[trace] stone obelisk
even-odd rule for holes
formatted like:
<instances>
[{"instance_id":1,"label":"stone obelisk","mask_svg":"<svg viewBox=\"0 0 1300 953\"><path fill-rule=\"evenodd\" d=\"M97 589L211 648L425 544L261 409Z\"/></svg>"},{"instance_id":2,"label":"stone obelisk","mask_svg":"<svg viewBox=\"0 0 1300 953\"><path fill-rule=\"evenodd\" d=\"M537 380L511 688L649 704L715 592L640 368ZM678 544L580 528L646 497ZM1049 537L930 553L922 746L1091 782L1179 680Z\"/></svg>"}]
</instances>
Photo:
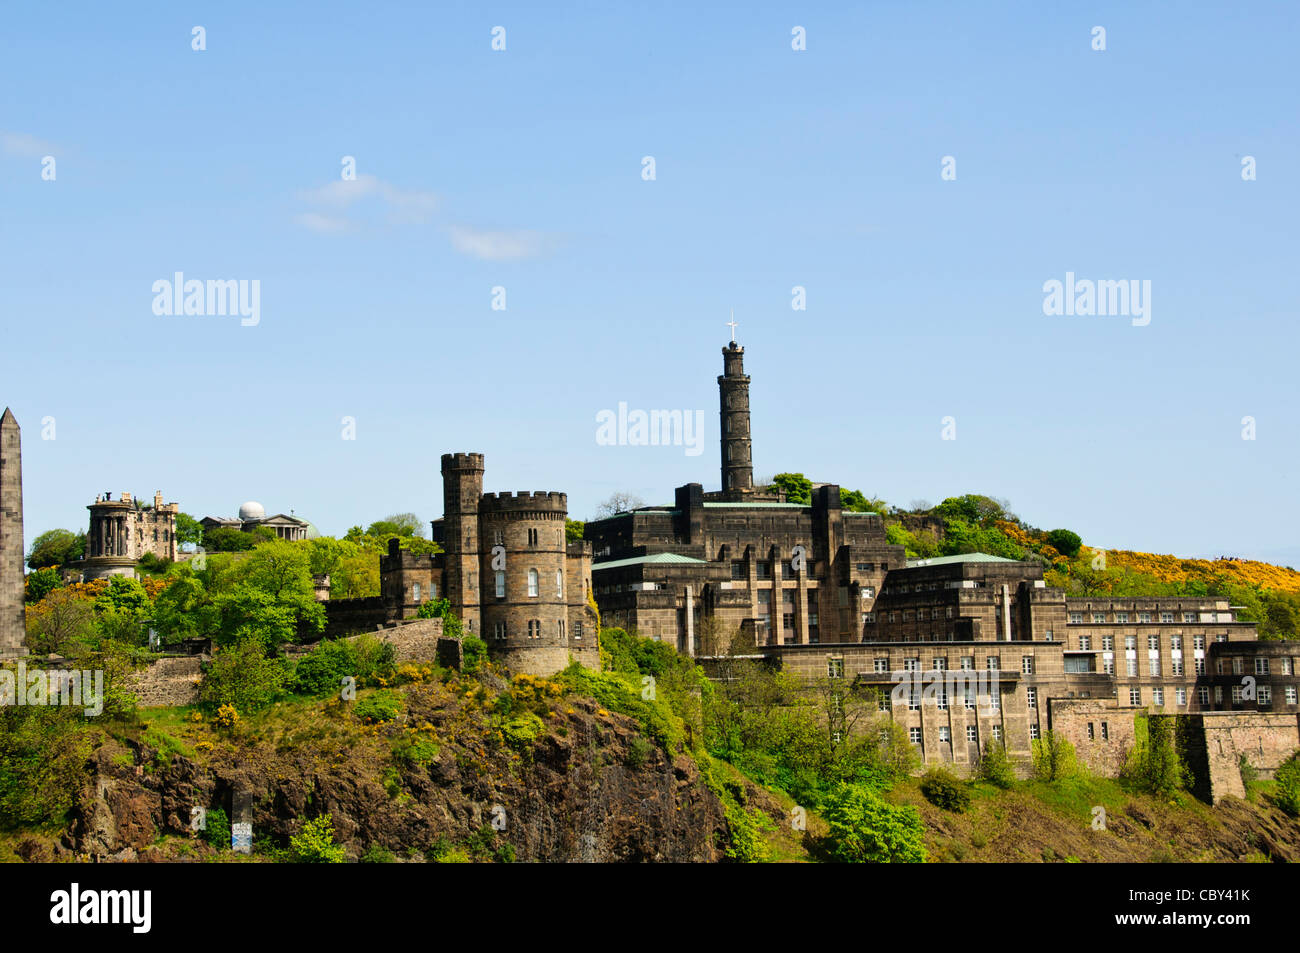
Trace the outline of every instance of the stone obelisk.
<instances>
[{"instance_id":1,"label":"stone obelisk","mask_svg":"<svg viewBox=\"0 0 1300 953\"><path fill-rule=\"evenodd\" d=\"M7 407L0 419L0 659L26 655L25 635L23 504L21 470L21 437L19 425Z\"/></svg>"}]
</instances>

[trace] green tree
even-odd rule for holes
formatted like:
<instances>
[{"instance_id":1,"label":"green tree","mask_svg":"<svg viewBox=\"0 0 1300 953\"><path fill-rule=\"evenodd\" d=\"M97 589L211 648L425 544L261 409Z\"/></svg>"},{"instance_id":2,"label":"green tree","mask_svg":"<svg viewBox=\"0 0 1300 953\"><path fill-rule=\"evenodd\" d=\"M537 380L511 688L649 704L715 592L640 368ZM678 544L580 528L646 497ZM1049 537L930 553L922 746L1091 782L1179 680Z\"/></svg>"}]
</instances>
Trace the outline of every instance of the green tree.
<instances>
[{"instance_id":1,"label":"green tree","mask_svg":"<svg viewBox=\"0 0 1300 953\"><path fill-rule=\"evenodd\" d=\"M1046 540L1050 545L1063 555L1071 559L1077 556L1082 545L1081 536L1067 529L1054 529L1047 533Z\"/></svg>"},{"instance_id":2,"label":"green tree","mask_svg":"<svg viewBox=\"0 0 1300 953\"><path fill-rule=\"evenodd\" d=\"M283 661L268 657L265 644L258 637L248 636L228 646L217 649L202 678L200 685L200 700L214 707L226 704L233 705L241 714L256 711L271 703L282 690L290 673Z\"/></svg>"},{"instance_id":3,"label":"green tree","mask_svg":"<svg viewBox=\"0 0 1300 953\"><path fill-rule=\"evenodd\" d=\"M252 534L228 527L211 527L206 529L202 537L202 545L207 552L238 552L250 550L256 541Z\"/></svg>"},{"instance_id":4,"label":"green tree","mask_svg":"<svg viewBox=\"0 0 1300 953\"><path fill-rule=\"evenodd\" d=\"M1032 741L1032 758L1035 776L1040 780L1055 781L1071 777L1077 773L1078 767L1075 748L1064 735L1054 730L1049 730L1040 738Z\"/></svg>"},{"instance_id":5,"label":"green tree","mask_svg":"<svg viewBox=\"0 0 1300 953\"><path fill-rule=\"evenodd\" d=\"M566 518L565 527L566 541L570 542L577 541L581 541L584 537L585 522L583 521Z\"/></svg>"},{"instance_id":6,"label":"green tree","mask_svg":"<svg viewBox=\"0 0 1300 953\"><path fill-rule=\"evenodd\" d=\"M188 514L182 512L177 514L175 534L176 541L181 544L202 544L204 533L204 528L200 522Z\"/></svg>"},{"instance_id":7,"label":"green tree","mask_svg":"<svg viewBox=\"0 0 1300 953\"><path fill-rule=\"evenodd\" d=\"M28 574L25 578L25 587L24 602L33 603L39 602L47 596L52 590L63 586L63 579L58 569L52 566L47 566Z\"/></svg>"},{"instance_id":8,"label":"green tree","mask_svg":"<svg viewBox=\"0 0 1300 953\"><path fill-rule=\"evenodd\" d=\"M811 494L812 482L801 473L778 473L772 479L772 485L784 491L786 495L786 502L808 505L811 503Z\"/></svg>"},{"instance_id":9,"label":"green tree","mask_svg":"<svg viewBox=\"0 0 1300 953\"><path fill-rule=\"evenodd\" d=\"M200 579L189 564L181 564L170 571L168 586L155 598L153 618L163 643L167 645L179 644L185 638L202 636L209 631L214 622L211 601Z\"/></svg>"},{"instance_id":10,"label":"green tree","mask_svg":"<svg viewBox=\"0 0 1300 953\"><path fill-rule=\"evenodd\" d=\"M836 787L826 799L821 812L829 827L826 843L830 854L839 861L854 863L877 863L924 862L926 858L923 842L924 829L919 814L914 807L892 805L868 786L856 784L844 784Z\"/></svg>"},{"instance_id":11,"label":"green tree","mask_svg":"<svg viewBox=\"0 0 1300 953\"><path fill-rule=\"evenodd\" d=\"M86 538L84 533L75 534L65 529L54 529L41 534L34 540L27 558L27 566L33 570L49 567L64 567L83 558Z\"/></svg>"},{"instance_id":12,"label":"green tree","mask_svg":"<svg viewBox=\"0 0 1300 953\"><path fill-rule=\"evenodd\" d=\"M859 490L847 490L841 487L841 506L844 510L854 512L874 512L884 516L888 508L884 500L876 498L870 498L866 496Z\"/></svg>"},{"instance_id":13,"label":"green tree","mask_svg":"<svg viewBox=\"0 0 1300 953\"><path fill-rule=\"evenodd\" d=\"M346 860L345 850L334 842L334 831L331 815L325 814L304 824L301 832L290 837L290 849L298 862L313 863L342 863Z\"/></svg>"},{"instance_id":14,"label":"green tree","mask_svg":"<svg viewBox=\"0 0 1300 953\"><path fill-rule=\"evenodd\" d=\"M399 513L390 515L381 520L372 523L365 534L386 539L393 536L400 537L424 537L424 525L414 513Z\"/></svg>"}]
</instances>

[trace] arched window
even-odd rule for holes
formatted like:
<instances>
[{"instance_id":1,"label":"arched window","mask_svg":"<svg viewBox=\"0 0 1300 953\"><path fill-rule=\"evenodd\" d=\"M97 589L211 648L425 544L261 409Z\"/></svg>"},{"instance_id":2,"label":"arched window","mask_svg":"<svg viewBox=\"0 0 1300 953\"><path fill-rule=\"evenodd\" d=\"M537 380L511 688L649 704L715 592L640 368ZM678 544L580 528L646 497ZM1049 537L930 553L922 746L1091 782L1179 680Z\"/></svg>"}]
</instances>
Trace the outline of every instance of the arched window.
<instances>
[{"instance_id":1,"label":"arched window","mask_svg":"<svg viewBox=\"0 0 1300 953\"><path fill-rule=\"evenodd\" d=\"M537 569L530 569L528 572L528 595L531 597L537 597L539 594L539 575Z\"/></svg>"}]
</instances>

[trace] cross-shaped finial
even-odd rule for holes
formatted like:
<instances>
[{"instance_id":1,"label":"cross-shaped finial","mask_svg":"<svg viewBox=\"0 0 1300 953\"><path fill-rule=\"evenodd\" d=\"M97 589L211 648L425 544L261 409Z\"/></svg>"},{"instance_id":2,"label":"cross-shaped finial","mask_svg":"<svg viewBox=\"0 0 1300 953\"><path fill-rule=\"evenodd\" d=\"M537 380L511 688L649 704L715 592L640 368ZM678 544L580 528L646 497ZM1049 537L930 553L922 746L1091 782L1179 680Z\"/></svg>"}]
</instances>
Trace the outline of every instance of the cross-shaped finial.
<instances>
[{"instance_id":1,"label":"cross-shaped finial","mask_svg":"<svg viewBox=\"0 0 1300 953\"><path fill-rule=\"evenodd\" d=\"M731 310L731 320L725 323L732 329L732 338L731 336L732 343L735 343L735 329L738 325L738 323L734 321L734 309Z\"/></svg>"}]
</instances>

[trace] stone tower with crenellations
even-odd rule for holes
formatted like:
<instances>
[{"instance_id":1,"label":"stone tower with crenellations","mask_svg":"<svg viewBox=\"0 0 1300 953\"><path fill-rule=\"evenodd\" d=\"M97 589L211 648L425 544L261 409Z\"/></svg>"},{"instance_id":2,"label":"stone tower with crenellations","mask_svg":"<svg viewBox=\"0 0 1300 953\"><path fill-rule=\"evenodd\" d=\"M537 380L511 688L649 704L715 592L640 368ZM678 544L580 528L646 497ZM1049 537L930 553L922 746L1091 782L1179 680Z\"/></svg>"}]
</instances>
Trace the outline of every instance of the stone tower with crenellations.
<instances>
[{"instance_id":1,"label":"stone tower with crenellations","mask_svg":"<svg viewBox=\"0 0 1300 953\"><path fill-rule=\"evenodd\" d=\"M27 654L25 642L23 504L21 462L21 435L19 426L12 412L7 407L0 418L0 658L11 658Z\"/></svg>"}]
</instances>

